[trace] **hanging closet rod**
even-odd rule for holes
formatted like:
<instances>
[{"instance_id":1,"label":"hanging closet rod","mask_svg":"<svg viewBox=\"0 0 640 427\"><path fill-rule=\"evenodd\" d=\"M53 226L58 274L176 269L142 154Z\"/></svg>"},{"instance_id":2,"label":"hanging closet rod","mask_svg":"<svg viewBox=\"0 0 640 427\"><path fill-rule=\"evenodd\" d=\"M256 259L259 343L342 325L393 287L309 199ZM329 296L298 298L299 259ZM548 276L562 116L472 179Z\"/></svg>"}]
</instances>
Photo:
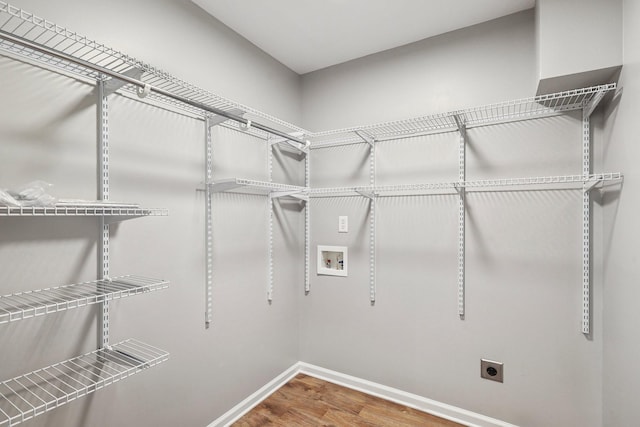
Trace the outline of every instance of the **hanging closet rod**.
<instances>
[{"instance_id":1,"label":"hanging closet rod","mask_svg":"<svg viewBox=\"0 0 640 427\"><path fill-rule=\"evenodd\" d=\"M237 115L215 107L210 106L200 102L192 100L148 84L140 80L73 56L59 51L10 33L4 30L0 30L0 37L9 41L45 54L53 56L58 58L98 72L111 77L134 85L146 92L151 91L205 111L221 116L239 123L246 127L252 127L300 144L306 146L307 142L292 136L286 133L254 121L249 120Z\"/></svg>"}]
</instances>

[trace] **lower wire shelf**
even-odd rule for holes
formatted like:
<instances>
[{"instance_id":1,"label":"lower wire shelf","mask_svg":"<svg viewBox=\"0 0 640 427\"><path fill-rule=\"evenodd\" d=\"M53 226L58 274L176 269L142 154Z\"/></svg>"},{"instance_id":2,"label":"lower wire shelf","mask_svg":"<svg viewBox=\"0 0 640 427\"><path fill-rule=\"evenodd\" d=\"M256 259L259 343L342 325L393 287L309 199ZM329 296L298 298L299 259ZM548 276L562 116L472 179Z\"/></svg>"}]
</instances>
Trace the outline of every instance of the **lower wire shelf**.
<instances>
[{"instance_id":1,"label":"lower wire shelf","mask_svg":"<svg viewBox=\"0 0 640 427\"><path fill-rule=\"evenodd\" d=\"M4 296L0 296L0 324L6 323L84 306L168 288L170 282L163 280L130 275L111 278L107 280L100 280L19 293Z\"/></svg>"},{"instance_id":2,"label":"lower wire shelf","mask_svg":"<svg viewBox=\"0 0 640 427\"><path fill-rule=\"evenodd\" d=\"M167 352L136 340L129 339L107 348L100 349L32 372L0 383L0 427L12 427L65 404L167 360L170 356Z\"/></svg>"}]
</instances>

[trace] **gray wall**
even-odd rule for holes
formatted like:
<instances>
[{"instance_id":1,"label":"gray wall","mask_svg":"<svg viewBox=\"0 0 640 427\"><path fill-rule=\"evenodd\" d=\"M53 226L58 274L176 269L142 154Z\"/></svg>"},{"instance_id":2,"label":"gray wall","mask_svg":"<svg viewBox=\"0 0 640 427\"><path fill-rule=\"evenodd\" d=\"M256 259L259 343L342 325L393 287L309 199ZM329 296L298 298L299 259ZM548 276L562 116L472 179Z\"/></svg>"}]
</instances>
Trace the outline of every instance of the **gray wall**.
<instances>
[{"instance_id":1,"label":"gray wall","mask_svg":"<svg viewBox=\"0 0 640 427\"><path fill-rule=\"evenodd\" d=\"M478 192L467 195L466 320L458 319L456 294L457 200L455 196L394 197L380 199L377 206L377 302L369 305L368 276L368 202L361 197L312 199L312 244L349 246L349 277L313 276L311 295L301 298L300 360L367 379L524 426L574 425L599 427L602 413L602 308L601 281L595 280L594 292L593 335L589 340L581 332L581 192L570 191ZM525 12L313 73L303 77L304 126L315 129L362 124L534 95L535 91L535 38L533 10ZM581 123L579 114L548 119L468 130L467 179L568 174L581 173ZM377 184L457 180L456 133L379 143L377 153ZM312 159L312 186L368 184L367 145L313 150ZM505 362L505 384L486 381L479 377L479 359L483 357ZM338 215L349 215L350 234L337 233ZM596 141L602 141L595 125Z\"/></svg>"},{"instance_id":2,"label":"gray wall","mask_svg":"<svg viewBox=\"0 0 640 427\"><path fill-rule=\"evenodd\" d=\"M625 174L624 187L620 196L611 193L605 200L604 243L605 275L604 311L605 329L604 354L604 425L614 427L636 425L638 421L637 395L640 382L640 370L638 366L640 351L637 329L640 319L636 304L640 297L638 255L636 247L638 238L637 208L640 204L639 193L640 177L635 161L640 157L640 151L636 142L636 128L640 107L640 4L633 0L626 0L624 4L624 64L620 81L621 93L607 111L607 135L608 143L604 151L604 162L606 169L621 171Z\"/></svg>"},{"instance_id":3,"label":"gray wall","mask_svg":"<svg viewBox=\"0 0 640 427\"><path fill-rule=\"evenodd\" d=\"M535 92L536 81L534 11L525 11L511 16L428 39L304 75L302 79L303 107L303 126L312 132L424 115L528 96Z\"/></svg>"},{"instance_id":4,"label":"gray wall","mask_svg":"<svg viewBox=\"0 0 640 427\"><path fill-rule=\"evenodd\" d=\"M204 125L200 121L119 96L110 97L111 200L139 202L145 206L170 208L170 217L132 219L112 227L111 275L138 274L171 280L170 289L112 303L111 342L133 337L170 351L170 361L32 421L29 426L204 426L298 361L296 292L300 292L302 277L301 215L297 204L277 206L275 220L275 300L271 306L266 301L267 210L265 197L221 195L214 197L215 256L214 325L204 330L204 198L196 189L204 179ZM186 1L82 2L20 1L18 5L167 70L191 82L292 121L299 122L299 77ZM96 198L96 109L92 86L0 56L0 74L3 86L0 102L0 186L11 188L38 178L53 183L55 196L91 199ZM0 220L0 281L3 294L95 279L97 270L96 249L99 224L94 219L16 218ZM4 326L0 334L0 378L5 379L96 349L96 311L88 307ZM244 135L220 129L215 137L215 179L237 176L267 179L265 143ZM286 154L276 153L275 178L297 182L300 165Z\"/></svg>"}]
</instances>

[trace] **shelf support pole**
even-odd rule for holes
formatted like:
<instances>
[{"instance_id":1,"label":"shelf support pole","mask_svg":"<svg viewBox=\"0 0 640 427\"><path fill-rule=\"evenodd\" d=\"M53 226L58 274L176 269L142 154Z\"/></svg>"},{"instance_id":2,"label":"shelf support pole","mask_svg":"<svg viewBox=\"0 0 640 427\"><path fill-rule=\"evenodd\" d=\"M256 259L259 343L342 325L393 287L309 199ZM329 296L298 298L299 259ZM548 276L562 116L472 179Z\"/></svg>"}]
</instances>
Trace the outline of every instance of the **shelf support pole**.
<instances>
[{"instance_id":1,"label":"shelf support pole","mask_svg":"<svg viewBox=\"0 0 640 427\"><path fill-rule=\"evenodd\" d=\"M308 295L310 291L310 247L311 243L310 234L310 223L311 217L310 206L311 202L309 197L305 204L305 216L304 223L305 255L304 253L305 270L304 287L305 295ZM310 153L307 153L304 160L305 176L305 187L309 190L311 185L310 180Z\"/></svg>"},{"instance_id":2,"label":"shelf support pole","mask_svg":"<svg viewBox=\"0 0 640 427\"><path fill-rule=\"evenodd\" d=\"M98 96L97 103L98 165L98 200L109 201L109 132L108 109L108 97L105 85L104 75L103 78L97 82L97 92ZM98 274L101 279L108 279L110 274L109 261L110 235L109 224L103 215L100 219L100 226L98 262ZM100 348L109 348L109 324L110 320L109 301L104 301L101 305L101 317L99 323L99 344Z\"/></svg>"},{"instance_id":3,"label":"shelf support pole","mask_svg":"<svg viewBox=\"0 0 640 427\"><path fill-rule=\"evenodd\" d=\"M370 270L369 274L370 294L370 302L372 306L375 305L376 299L376 209L377 199L375 196L376 172L376 144L374 139L370 138L367 142L370 144L369 163L369 167L370 185L372 189L372 197L370 197L369 224L369 260ZM359 134L364 139L366 140L364 136Z\"/></svg>"},{"instance_id":4,"label":"shelf support pole","mask_svg":"<svg viewBox=\"0 0 640 427\"><path fill-rule=\"evenodd\" d=\"M459 183L455 186L459 196L458 205L458 266L457 271L458 315L463 321L465 317L465 197L466 163L466 126L462 118L457 115L453 115L459 131L458 159L459 175Z\"/></svg>"},{"instance_id":5,"label":"shelf support pole","mask_svg":"<svg viewBox=\"0 0 640 427\"><path fill-rule=\"evenodd\" d=\"M212 127L220 123L209 115L205 119L205 235L206 241L205 246L206 268L205 299L205 328L208 329L212 323L213 309L212 305L213 281L213 229L212 206L212 197L211 184L213 181L213 157L212 134Z\"/></svg>"},{"instance_id":6,"label":"shelf support pole","mask_svg":"<svg viewBox=\"0 0 640 427\"><path fill-rule=\"evenodd\" d=\"M582 242L582 327L582 333L586 335L590 334L591 285L591 220L590 216L591 200L589 188L591 184L587 182L591 169L591 156L590 115L593 111L597 102L585 103L583 110L582 125L583 129L582 136L582 167L583 181L582 204L582 233L583 237Z\"/></svg>"},{"instance_id":7,"label":"shelf support pole","mask_svg":"<svg viewBox=\"0 0 640 427\"><path fill-rule=\"evenodd\" d=\"M273 294L274 290L273 281L273 209L274 205L273 200L273 194L269 193L267 200L267 218L268 228L267 233L268 240L267 263L267 301L271 304L273 300ZM269 182L273 182L273 145L269 143L270 144L266 144L267 154L267 163Z\"/></svg>"}]
</instances>

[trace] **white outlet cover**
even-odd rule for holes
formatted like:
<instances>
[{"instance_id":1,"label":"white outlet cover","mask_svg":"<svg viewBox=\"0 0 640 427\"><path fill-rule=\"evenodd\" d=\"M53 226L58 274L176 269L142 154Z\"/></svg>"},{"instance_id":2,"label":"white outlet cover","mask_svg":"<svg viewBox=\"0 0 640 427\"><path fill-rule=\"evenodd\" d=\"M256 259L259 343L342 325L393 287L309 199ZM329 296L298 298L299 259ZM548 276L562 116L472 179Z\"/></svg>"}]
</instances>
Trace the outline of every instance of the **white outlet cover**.
<instances>
[{"instance_id":1,"label":"white outlet cover","mask_svg":"<svg viewBox=\"0 0 640 427\"><path fill-rule=\"evenodd\" d=\"M339 216L338 227L338 232L343 233L347 233L348 231L348 216Z\"/></svg>"}]
</instances>

